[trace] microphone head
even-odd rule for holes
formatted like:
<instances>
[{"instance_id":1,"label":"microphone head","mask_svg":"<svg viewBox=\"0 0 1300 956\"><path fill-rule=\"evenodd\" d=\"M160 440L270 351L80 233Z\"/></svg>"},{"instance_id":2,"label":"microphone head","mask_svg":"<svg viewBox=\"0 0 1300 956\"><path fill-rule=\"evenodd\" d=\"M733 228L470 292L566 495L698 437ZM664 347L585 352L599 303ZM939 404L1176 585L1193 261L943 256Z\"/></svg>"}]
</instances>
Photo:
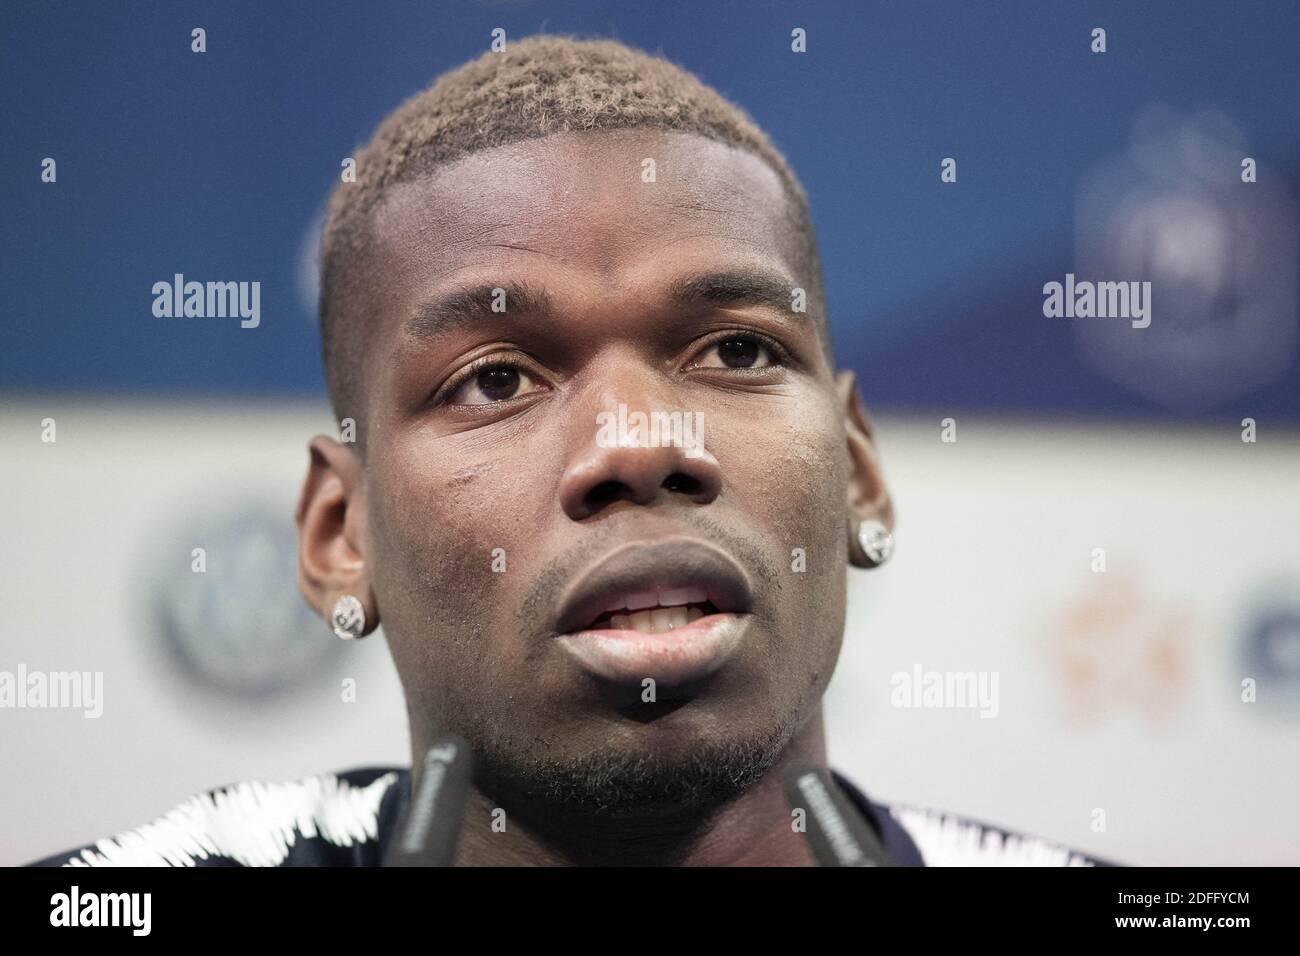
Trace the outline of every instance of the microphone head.
<instances>
[{"instance_id":1,"label":"microphone head","mask_svg":"<svg viewBox=\"0 0 1300 956\"><path fill-rule=\"evenodd\" d=\"M895 866L869 822L838 786L826 770L798 763L787 768L784 775L784 787L787 800L792 810L801 812L805 838L819 866Z\"/></svg>"},{"instance_id":2,"label":"microphone head","mask_svg":"<svg viewBox=\"0 0 1300 956\"><path fill-rule=\"evenodd\" d=\"M472 756L468 743L458 736L448 735L435 742L428 750L418 768L413 768L410 796L404 808L392 842L383 862L383 866L451 866L472 780Z\"/></svg>"}]
</instances>

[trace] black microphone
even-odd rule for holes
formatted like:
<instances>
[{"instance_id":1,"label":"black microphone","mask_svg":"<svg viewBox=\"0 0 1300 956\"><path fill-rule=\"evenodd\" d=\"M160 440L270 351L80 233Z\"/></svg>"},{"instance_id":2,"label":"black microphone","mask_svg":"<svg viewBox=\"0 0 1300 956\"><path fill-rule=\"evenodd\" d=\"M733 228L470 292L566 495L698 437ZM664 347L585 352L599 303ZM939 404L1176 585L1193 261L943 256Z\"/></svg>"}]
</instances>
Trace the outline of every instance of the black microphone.
<instances>
[{"instance_id":1,"label":"black microphone","mask_svg":"<svg viewBox=\"0 0 1300 956\"><path fill-rule=\"evenodd\" d=\"M846 794L841 790L827 771L807 765L792 765L784 773L784 790L791 809L803 813L805 838L819 866L896 866L870 824Z\"/></svg>"},{"instance_id":2,"label":"black microphone","mask_svg":"<svg viewBox=\"0 0 1300 956\"><path fill-rule=\"evenodd\" d=\"M472 780L472 755L468 744L460 737L451 735L441 739L428 750L421 764L418 779L413 771L411 795L405 804L396 831L396 839L389 845L382 866L451 866Z\"/></svg>"}]
</instances>

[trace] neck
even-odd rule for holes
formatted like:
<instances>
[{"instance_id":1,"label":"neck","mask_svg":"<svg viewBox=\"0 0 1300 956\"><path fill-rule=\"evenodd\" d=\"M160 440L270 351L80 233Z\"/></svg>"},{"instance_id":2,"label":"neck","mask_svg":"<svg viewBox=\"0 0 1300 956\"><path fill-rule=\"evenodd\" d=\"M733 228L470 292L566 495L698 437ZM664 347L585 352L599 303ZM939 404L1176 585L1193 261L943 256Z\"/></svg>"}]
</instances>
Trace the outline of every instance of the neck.
<instances>
[{"instance_id":1,"label":"neck","mask_svg":"<svg viewBox=\"0 0 1300 956\"><path fill-rule=\"evenodd\" d=\"M823 719L820 706L788 743L779 760L757 783L724 804L702 809L686 809L673 814L651 813L642 816L611 818L573 810L562 812L484 793L476 787L471 788L457 847L455 866L669 865L694 866L802 866L815 864L802 834L794 832L784 789L784 770L794 761L826 769Z\"/></svg>"}]
</instances>

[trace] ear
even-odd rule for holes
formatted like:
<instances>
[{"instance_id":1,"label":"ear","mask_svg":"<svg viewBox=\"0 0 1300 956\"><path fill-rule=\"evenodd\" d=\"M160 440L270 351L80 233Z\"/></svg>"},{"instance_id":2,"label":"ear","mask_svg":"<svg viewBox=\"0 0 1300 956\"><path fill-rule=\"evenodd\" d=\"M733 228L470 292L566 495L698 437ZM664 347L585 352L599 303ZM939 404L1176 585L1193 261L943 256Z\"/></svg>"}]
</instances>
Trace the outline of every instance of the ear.
<instances>
[{"instance_id":1,"label":"ear","mask_svg":"<svg viewBox=\"0 0 1300 956\"><path fill-rule=\"evenodd\" d=\"M861 521L871 519L880 521L891 532L894 526L893 504L885 484L883 472L870 421L857 386L855 374L850 370L842 370L836 373L836 386L838 398L845 417L845 427L850 464L847 488L847 499L850 521L855 528ZM850 532L850 538L855 539L856 535Z\"/></svg>"},{"instance_id":2,"label":"ear","mask_svg":"<svg viewBox=\"0 0 1300 956\"><path fill-rule=\"evenodd\" d=\"M309 443L309 466L295 514L298 530L298 580L300 591L311 606L328 622L335 604L342 596L349 594L359 598L365 610L366 623L363 634L372 632L379 622L379 614L368 574L364 546L366 540L364 475L360 460L352 449L322 434Z\"/></svg>"}]
</instances>

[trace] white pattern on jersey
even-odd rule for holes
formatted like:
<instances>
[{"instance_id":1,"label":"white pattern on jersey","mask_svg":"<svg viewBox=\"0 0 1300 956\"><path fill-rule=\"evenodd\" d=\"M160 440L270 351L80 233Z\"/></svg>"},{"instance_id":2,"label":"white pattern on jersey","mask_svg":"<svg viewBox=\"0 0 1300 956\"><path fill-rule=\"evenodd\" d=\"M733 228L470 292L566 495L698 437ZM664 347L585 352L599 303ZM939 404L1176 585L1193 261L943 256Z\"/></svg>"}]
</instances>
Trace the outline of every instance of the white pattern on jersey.
<instances>
[{"instance_id":1,"label":"white pattern on jersey","mask_svg":"<svg viewBox=\"0 0 1300 956\"><path fill-rule=\"evenodd\" d=\"M912 838L919 850L926 866L1089 866L1094 865L1084 857L1068 848L1038 837L1005 833L953 815L916 807L890 806L890 813Z\"/></svg>"},{"instance_id":2,"label":"white pattern on jersey","mask_svg":"<svg viewBox=\"0 0 1300 956\"><path fill-rule=\"evenodd\" d=\"M379 813L384 795L406 771L389 770L364 785L354 785L330 772L290 782L270 783L247 781L192 796L156 821L98 842L65 860L63 866L191 866L213 857L226 858L245 866L280 866L299 840L318 839L339 848L378 843ZM951 814L914 806L888 806L889 814L914 842L926 866L1091 866L1093 861L1067 847L1037 837L1007 832Z\"/></svg>"},{"instance_id":3,"label":"white pattern on jersey","mask_svg":"<svg viewBox=\"0 0 1300 956\"><path fill-rule=\"evenodd\" d=\"M156 821L99 842L63 865L70 866L194 866L196 858L227 857L245 866L277 866L283 862L297 839L318 837L339 847L378 839L378 809L385 792L399 777L393 771L358 789L328 773L283 783L244 782L193 796Z\"/></svg>"}]
</instances>

